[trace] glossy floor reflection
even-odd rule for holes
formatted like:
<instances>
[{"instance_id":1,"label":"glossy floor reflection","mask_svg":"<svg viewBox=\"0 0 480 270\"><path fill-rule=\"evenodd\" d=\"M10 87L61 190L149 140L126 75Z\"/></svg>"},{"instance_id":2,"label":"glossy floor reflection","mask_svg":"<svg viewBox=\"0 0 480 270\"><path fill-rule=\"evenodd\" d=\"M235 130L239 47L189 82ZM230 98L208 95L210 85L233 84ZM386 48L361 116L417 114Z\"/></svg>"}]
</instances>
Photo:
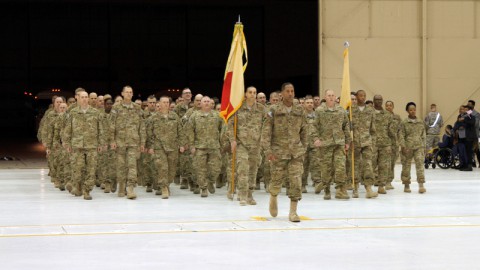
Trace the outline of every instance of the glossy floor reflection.
<instances>
[{"instance_id":1,"label":"glossy floor reflection","mask_svg":"<svg viewBox=\"0 0 480 270\"><path fill-rule=\"evenodd\" d=\"M255 192L256 206L239 206L237 201L228 201L224 187L205 199L172 185L172 197L166 201L137 187L138 198L133 201L118 197L114 194L105 194L98 188L92 192L93 201L85 201L53 188L45 169L0 169L0 260L2 269L157 269L247 269L473 269L478 267L477 255L480 238L480 170L475 168L473 173L438 169L426 171L427 194L418 194L416 182L412 186L412 194L403 193L400 181L394 181L395 190L376 199L365 199L363 189L359 199L323 201L323 195L314 195L312 186L299 204L299 213L303 221L295 224L288 222L288 200L284 194L279 199L279 217L271 218L268 213L268 194L263 190ZM395 171L399 176L400 165Z\"/></svg>"}]
</instances>

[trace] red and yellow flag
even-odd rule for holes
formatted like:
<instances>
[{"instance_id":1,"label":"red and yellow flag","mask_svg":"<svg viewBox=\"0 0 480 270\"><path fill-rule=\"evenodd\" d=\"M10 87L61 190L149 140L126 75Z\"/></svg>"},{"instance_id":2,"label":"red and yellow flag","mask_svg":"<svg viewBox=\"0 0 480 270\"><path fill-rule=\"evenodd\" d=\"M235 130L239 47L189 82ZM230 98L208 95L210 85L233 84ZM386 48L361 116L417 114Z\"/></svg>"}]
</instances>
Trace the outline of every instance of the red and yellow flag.
<instances>
[{"instance_id":1,"label":"red and yellow flag","mask_svg":"<svg viewBox=\"0 0 480 270\"><path fill-rule=\"evenodd\" d=\"M244 78L243 74L247 66L248 60L248 56L246 42L243 30L243 25L239 22L235 24L230 53L228 59L225 72L221 103L221 109L220 114L225 121L237 111L242 104L244 97ZM244 53L246 61L243 64L243 57Z\"/></svg>"},{"instance_id":2,"label":"red and yellow flag","mask_svg":"<svg viewBox=\"0 0 480 270\"><path fill-rule=\"evenodd\" d=\"M349 49L348 51L349 43L345 41L344 47L345 45L345 49L343 54L344 60L343 73L342 86L340 100L340 105L345 109L346 109L351 106L351 97L350 84L349 63Z\"/></svg>"}]
</instances>

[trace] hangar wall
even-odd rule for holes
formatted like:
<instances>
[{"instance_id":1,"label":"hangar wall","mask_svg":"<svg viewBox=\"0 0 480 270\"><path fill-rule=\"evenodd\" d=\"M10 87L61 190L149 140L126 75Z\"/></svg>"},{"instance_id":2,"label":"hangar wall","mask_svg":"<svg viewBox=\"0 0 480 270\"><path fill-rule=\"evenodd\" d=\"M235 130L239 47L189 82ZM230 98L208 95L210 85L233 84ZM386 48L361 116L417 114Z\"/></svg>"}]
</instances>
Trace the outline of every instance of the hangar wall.
<instances>
[{"instance_id":1,"label":"hangar wall","mask_svg":"<svg viewBox=\"0 0 480 270\"><path fill-rule=\"evenodd\" d=\"M343 44L347 39L350 43L350 71L352 91L359 89L366 89L368 99L373 99L373 94L382 94L385 100L394 100L396 107L395 111L403 118L407 115L404 110L406 102L413 101L417 103L417 114L423 118L431 103L435 103L442 114L446 123L453 124L458 114L458 107L473 98L478 104L476 109L480 109L480 22L479 18L480 4L478 0L319 0L319 83L322 96L325 89L333 89L340 95L343 60Z\"/></svg>"}]
</instances>

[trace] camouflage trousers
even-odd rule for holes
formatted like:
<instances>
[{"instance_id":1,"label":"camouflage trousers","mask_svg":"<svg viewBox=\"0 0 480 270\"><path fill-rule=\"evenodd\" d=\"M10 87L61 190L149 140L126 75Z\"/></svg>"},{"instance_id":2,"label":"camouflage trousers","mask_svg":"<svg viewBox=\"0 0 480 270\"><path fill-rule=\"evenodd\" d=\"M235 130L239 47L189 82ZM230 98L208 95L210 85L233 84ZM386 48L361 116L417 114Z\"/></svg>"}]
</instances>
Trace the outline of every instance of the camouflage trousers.
<instances>
[{"instance_id":1,"label":"camouflage trousers","mask_svg":"<svg viewBox=\"0 0 480 270\"><path fill-rule=\"evenodd\" d=\"M379 146L375 147L375 151L373 154L373 163L372 161L373 168L377 168L377 175L375 184L379 186L385 186L389 178L390 171L391 165L391 148L392 147L388 146L377 147Z\"/></svg>"},{"instance_id":2,"label":"camouflage trousers","mask_svg":"<svg viewBox=\"0 0 480 270\"><path fill-rule=\"evenodd\" d=\"M372 155L373 155L371 146L357 147L354 146L353 153L354 151L354 175L355 183L366 185L374 185L374 177L372 165Z\"/></svg>"},{"instance_id":3,"label":"camouflage trousers","mask_svg":"<svg viewBox=\"0 0 480 270\"><path fill-rule=\"evenodd\" d=\"M402 167L401 178L403 184L411 184L411 165L412 159L414 159L415 163L417 178L417 183L425 183L424 166L425 148L419 148L417 149L408 149L409 151L404 155L404 159L402 163Z\"/></svg>"},{"instance_id":4,"label":"camouflage trousers","mask_svg":"<svg viewBox=\"0 0 480 270\"><path fill-rule=\"evenodd\" d=\"M143 159L141 159L142 164L140 169L142 172L143 182L145 186L155 186L155 189L158 182L154 180L156 179L158 174L155 163L155 156L144 152ZM173 177L168 180L173 180L174 176ZM176 169L176 164L175 167Z\"/></svg>"},{"instance_id":5,"label":"camouflage trousers","mask_svg":"<svg viewBox=\"0 0 480 270\"><path fill-rule=\"evenodd\" d=\"M388 180L387 178L387 183L391 183L393 180L395 176L394 170L396 162L399 156L399 146L397 145L393 146L392 145L391 160L391 165Z\"/></svg>"},{"instance_id":6,"label":"camouflage trousers","mask_svg":"<svg viewBox=\"0 0 480 270\"><path fill-rule=\"evenodd\" d=\"M302 186L307 186L308 184L308 176L310 173L313 183L317 183L321 182L321 176L319 168L320 161L320 157L318 153L320 150L317 148L308 148L304 158L303 167L302 182Z\"/></svg>"},{"instance_id":7,"label":"camouflage trousers","mask_svg":"<svg viewBox=\"0 0 480 270\"><path fill-rule=\"evenodd\" d=\"M183 153L179 153L177 165L177 170L176 175L181 176L182 180L185 179L190 183L194 183L193 170L193 160L189 149Z\"/></svg>"},{"instance_id":8,"label":"camouflage trousers","mask_svg":"<svg viewBox=\"0 0 480 270\"><path fill-rule=\"evenodd\" d=\"M127 186L131 186L135 187L137 182L137 161L140 156L140 150L138 146L131 147L116 147L116 158L117 180L118 184L126 184Z\"/></svg>"},{"instance_id":9,"label":"camouflage trousers","mask_svg":"<svg viewBox=\"0 0 480 270\"><path fill-rule=\"evenodd\" d=\"M99 164L101 161L101 169L99 174L98 174L101 180L101 183L108 183L112 186L116 186L116 176L115 172L116 168L116 160L115 162L116 156L115 151L111 149L107 149L107 151L101 152L99 155Z\"/></svg>"},{"instance_id":10,"label":"camouflage trousers","mask_svg":"<svg viewBox=\"0 0 480 270\"><path fill-rule=\"evenodd\" d=\"M155 149L152 158L154 162L156 169L157 174L156 175L156 180L158 189L163 189L161 188L168 187L173 182L176 172L179 151L164 151L164 149Z\"/></svg>"},{"instance_id":11,"label":"camouflage trousers","mask_svg":"<svg viewBox=\"0 0 480 270\"><path fill-rule=\"evenodd\" d=\"M258 168L257 175L257 182L263 181L265 189L268 190L268 186L271 180L271 176L270 163L266 158L263 151L261 151L261 159L260 164Z\"/></svg>"},{"instance_id":12,"label":"camouflage trousers","mask_svg":"<svg viewBox=\"0 0 480 270\"><path fill-rule=\"evenodd\" d=\"M329 187L333 181L336 183L336 188L340 188L345 185L346 173L345 166L346 158L346 154L344 150L344 145L333 145L321 147L319 152L320 158L320 169L323 183L325 187Z\"/></svg>"},{"instance_id":13,"label":"camouflage trousers","mask_svg":"<svg viewBox=\"0 0 480 270\"><path fill-rule=\"evenodd\" d=\"M247 147L241 144L236 147L236 167L238 183L238 187L240 192L245 192L248 190L254 190L256 185L256 176L261 157L260 154L260 147Z\"/></svg>"},{"instance_id":14,"label":"camouflage trousers","mask_svg":"<svg viewBox=\"0 0 480 270\"><path fill-rule=\"evenodd\" d=\"M52 178L52 179L56 180L59 184L64 185L69 179L70 181L69 168L66 167L69 165L69 159L68 161L69 156L67 151L61 146L57 146L50 150L52 150L50 154L51 156L51 169L50 174Z\"/></svg>"},{"instance_id":15,"label":"camouflage trousers","mask_svg":"<svg viewBox=\"0 0 480 270\"><path fill-rule=\"evenodd\" d=\"M84 191L91 191L95 184L98 153L96 149L80 149L72 149L71 155L71 159L72 179L74 186L81 186Z\"/></svg>"},{"instance_id":16,"label":"camouflage trousers","mask_svg":"<svg viewBox=\"0 0 480 270\"><path fill-rule=\"evenodd\" d=\"M302 196L301 189L303 169L303 165L304 155L295 158L287 159L277 159L270 162L271 168L271 181L269 185L269 191L271 195L276 196L280 193L283 183L287 182L289 187L288 190L287 195L290 199L295 200L301 200Z\"/></svg>"},{"instance_id":17,"label":"camouflage trousers","mask_svg":"<svg viewBox=\"0 0 480 270\"><path fill-rule=\"evenodd\" d=\"M437 146L440 141L440 139L439 135L427 134L426 137L426 151L427 151Z\"/></svg>"},{"instance_id":18,"label":"camouflage trousers","mask_svg":"<svg viewBox=\"0 0 480 270\"><path fill-rule=\"evenodd\" d=\"M218 149L196 149L193 159L193 167L195 168L197 184L201 189L206 189L208 183L214 184L220 172L221 167L220 150Z\"/></svg>"}]
</instances>

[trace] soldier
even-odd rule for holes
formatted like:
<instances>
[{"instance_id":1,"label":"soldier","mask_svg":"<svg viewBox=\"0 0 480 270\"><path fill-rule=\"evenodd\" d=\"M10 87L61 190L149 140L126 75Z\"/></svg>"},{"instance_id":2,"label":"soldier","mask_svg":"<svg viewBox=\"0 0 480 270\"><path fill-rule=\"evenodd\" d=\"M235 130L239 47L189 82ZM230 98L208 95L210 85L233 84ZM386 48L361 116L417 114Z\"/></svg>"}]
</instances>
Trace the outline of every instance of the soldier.
<instances>
[{"instance_id":1,"label":"soldier","mask_svg":"<svg viewBox=\"0 0 480 270\"><path fill-rule=\"evenodd\" d=\"M269 186L270 197L269 210L272 217L276 217L278 213L277 195L279 194L284 180L287 179L289 186L287 194L291 201L290 204L289 221L294 222L301 222L297 212L298 201L302 199L301 186L301 181L303 170L303 161L307 145L307 124L304 109L299 105L293 105L293 99L295 94L293 84L289 83L284 83L281 88L283 101L270 107L266 119L262 133L262 147L265 152L265 156L271 164L271 169L272 177Z\"/></svg>"},{"instance_id":2,"label":"soldier","mask_svg":"<svg viewBox=\"0 0 480 270\"><path fill-rule=\"evenodd\" d=\"M408 114L407 118L403 120L399 135L399 142L404 159L402 166L401 178L404 185L404 192L409 193L411 192L410 186L411 180L410 169L411 171L411 163L412 157L415 161L416 173L419 186L419 193L425 193L426 191L424 186L425 180L423 161L424 163L424 157L426 134L424 123L416 117L416 104L413 102L409 102L406 106L406 110Z\"/></svg>"},{"instance_id":3,"label":"soldier","mask_svg":"<svg viewBox=\"0 0 480 270\"><path fill-rule=\"evenodd\" d=\"M123 97L121 96L116 96L115 99L114 105L121 104L123 100Z\"/></svg>"},{"instance_id":4,"label":"soldier","mask_svg":"<svg viewBox=\"0 0 480 270\"><path fill-rule=\"evenodd\" d=\"M385 109L392 114L393 118L393 127L396 135L394 139L392 141L392 147L391 145L392 153L391 164L389 176L387 179L386 189L389 190L394 189L392 182L394 178L394 172L395 164L399 156L399 139L398 141L399 132L401 125L401 121L402 121L399 115L393 112L394 108L394 102L392 101L387 101L385 104Z\"/></svg>"},{"instance_id":5,"label":"soldier","mask_svg":"<svg viewBox=\"0 0 480 270\"><path fill-rule=\"evenodd\" d=\"M320 169L323 181L322 186L316 188L317 190L323 187L325 191L324 199L327 200L331 199L330 186L333 180L335 181L336 194L334 198L341 199L349 199L346 189L345 182L346 178L345 163L345 152L348 151L351 140L350 135L350 131L347 114L341 106L335 104L336 97L333 90L325 90L325 96L326 102L325 106L316 108L316 118L311 129L311 137L314 142L314 146L320 148Z\"/></svg>"},{"instance_id":6,"label":"soldier","mask_svg":"<svg viewBox=\"0 0 480 270\"><path fill-rule=\"evenodd\" d=\"M73 97L71 97L67 99L67 102L68 108L75 104L76 103L76 99Z\"/></svg>"},{"instance_id":7,"label":"soldier","mask_svg":"<svg viewBox=\"0 0 480 270\"><path fill-rule=\"evenodd\" d=\"M50 113L55 110L55 101L58 96L54 95L53 95L51 100L52 102L49 106L49 108L45 111L41 120L37 131L37 137L38 141L42 143L42 132L44 133L45 127L44 129L45 122L48 118ZM57 106L59 105L58 103ZM58 111L58 106L57 109Z\"/></svg>"},{"instance_id":8,"label":"soldier","mask_svg":"<svg viewBox=\"0 0 480 270\"><path fill-rule=\"evenodd\" d=\"M308 176L310 172L311 178L315 186L321 183L319 168L319 157L318 148L314 147L313 142L310 137L310 134L308 134L308 144L307 151L305 155L303 167L304 167L302 178L302 193L307 193L306 187L308 184ZM313 98L305 98L305 112L308 126L310 129L315 120L316 115L314 109ZM321 192L319 190L317 194Z\"/></svg>"},{"instance_id":9,"label":"soldier","mask_svg":"<svg viewBox=\"0 0 480 270\"><path fill-rule=\"evenodd\" d=\"M148 153L153 156L154 163L157 168L157 175L156 179L159 190L157 190L156 195L162 195L162 199L169 199L169 186L175 177L178 155L179 150L182 154L184 151L184 141L181 131L181 123L177 114L169 111L169 98L165 96L162 96L159 101L160 107L158 112L150 117L148 121L147 138L148 136L147 143Z\"/></svg>"},{"instance_id":10,"label":"soldier","mask_svg":"<svg viewBox=\"0 0 480 270\"><path fill-rule=\"evenodd\" d=\"M437 108L436 104L431 104L431 109L429 113L427 115L424 120L426 127L426 150L427 152L433 147L437 146L439 141L440 141L440 131L443 125L443 119L439 112L437 112Z\"/></svg>"},{"instance_id":11,"label":"soldier","mask_svg":"<svg viewBox=\"0 0 480 270\"><path fill-rule=\"evenodd\" d=\"M104 110L100 113L100 117L101 125L103 128L103 135L105 142L103 149L103 151L99 154L99 158L101 158L102 169L100 170L103 181L104 187L104 193L116 192L117 181L116 183L115 166L116 165L115 158L115 151L111 147L111 141L109 141L113 136L113 120L114 114L111 113L113 105L113 100L109 97L104 97Z\"/></svg>"},{"instance_id":12,"label":"soldier","mask_svg":"<svg viewBox=\"0 0 480 270\"><path fill-rule=\"evenodd\" d=\"M72 179L77 192L77 197L81 189L85 200L92 200L90 192L93 188L96 176L95 174L97 159L97 154L101 151L101 147L104 143L101 130L98 111L89 105L89 98L87 93L83 91L79 93L79 105L71 111L66 123L64 140L63 145L71 155L72 161ZM86 172L85 176L82 175Z\"/></svg>"},{"instance_id":13,"label":"soldier","mask_svg":"<svg viewBox=\"0 0 480 270\"><path fill-rule=\"evenodd\" d=\"M85 92L87 91L83 88L79 87L75 90L75 100L78 101L72 104L72 105L68 107L67 112L68 113L73 109L78 106L78 102L79 98L78 94L81 92Z\"/></svg>"},{"instance_id":14,"label":"soldier","mask_svg":"<svg viewBox=\"0 0 480 270\"><path fill-rule=\"evenodd\" d=\"M314 109L317 109L319 106L320 108L321 102L320 96L316 95L313 98L314 105Z\"/></svg>"},{"instance_id":15,"label":"soldier","mask_svg":"<svg viewBox=\"0 0 480 270\"><path fill-rule=\"evenodd\" d=\"M222 123L216 111L212 111L209 97L205 96L201 99L201 110L191 115L186 126L186 133L188 140L188 145L193 156L193 165L196 172L197 184L201 191L201 197L208 197L207 188L208 185L208 191L213 194L215 191L214 183L220 172L220 135L222 128Z\"/></svg>"},{"instance_id":16,"label":"soldier","mask_svg":"<svg viewBox=\"0 0 480 270\"><path fill-rule=\"evenodd\" d=\"M96 105L97 109L104 109L104 97L103 95L99 95L97 98L97 103Z\"/></svg>"},{"instance_id":17,"label":"soldier","mask_svg":"<svg viewBox=\"0 0 480 270\"><path fill-rule=\"evenodd\" d=\"M152 184L157 184L153 182L156 177L155 167L154 160L152 155L147 153L147 149L144 150L146 151L141 153L140 158L137 163L138 168L138 182L146 186L146 192L152 192ZM157 100L154 95L150 95L147 99L147 106L142 115L145 126L146 127L147 122L150 117L156 113L156 106Z\"/></svg>"},{"instance_id":18,"label":"soldier","mask_svg":"<svg viewBox=\"0 0 480 270\"><path fill-rule=\"evenodd\" d=\"M137 159L144 150L146 139L145 125L141 118L143 114L140 106L132 102L133 90L131 86L124 86L122 92L123 100L120 104L114 105L112 109L113 117L113 129L111 141L111 147L116 151L117 171L117 182L119 183L118 196L125 197L125 187L127 184L127 199L135 199L136 197L134 190L137 180Z\"/></svg>"},{"instance_id":19,"label":"soldier","mask_svg":"<svg viewBox=\"0 0 480 270\"><path fill-rule=\"evenodd\" d=\"M89 100L90 98L89 104L91 107L96 108L97 106L97 101L98 97L96 93L95 92L91 92L89 95Z\"/></svg>"},{"instance_id":20,"label":"soldier","mask_svg":"<svg viewBox=\"0 0 480 270\"><path fill-rule=\"evenodd\" d=\"M260 159L260 137L265 111L265 107L256 101L256 88L250 85L245 92L245 99L242 104L233 117L228 120L227 136L230 143L232 152L236 151L236 158L235 162L238 182L239 196L241 206L250 205L257 205L253 197L253 191L256 186L256 176ZM234 127L235 117L237 122L236 137Z\"/></svg>"},{"instance_id":21,"label":"soldier","mask_svg":"<svg viewBox=\"0 0 480 270\"><path fill-rule=\"evenodd\" d=\"M182 102L179 102L176 106L174 112L180 117L178 118L182 118L188 110L189 108L189 103L191 102L192 94L191 90L188 88L184 88L182 91Z\"/></svg>"},{"instance_id":22,"label":"soldier","mask_svg":"<svg viewBox=\"0 0 480 270\"><path fill-rule=\"evenodd\" d=\"M280 100L278 92L277 92L273 91L275 92L270 93L270 97L269 99L270 105L274 105L278 103Z\"/></svg>"},{"instance_id":23,"label":"soldier","mask_svg":"<svg viewBox=\"0 0 480 270\"><path fill-rule=\"evenodd\" d=\"M61 189L59 190L64 190L64 185L62 177L63 175L61 170L64 168L60 164L62 156L61 145L61 139L60 135L61 131L61 126L58 119L66 110L66 106L64 97L56 97L54 101L54 109L50 111L44 123L42 134L42 141L44 146L45 146L50 170L49 172L55 187Z\"/></svg>"},{"instance_id":24,"label":"soldier","mask_svg":"<svg viewBox=\"0 0 480 270\"><path fill-rule=\"evenodd\" d=\"M377 175L378 194L386 194L385 186L389 178L391 163L391 143L395 140L396 134L393 117L391 113L383 109L383 97L380 95L375 95L373 100L375 112L375 126L376 130L372 164L374 169L377 168Z\"/></svg>"},{"instance_id":25,"label":"soldier","mask_svg":"<svg viewBox=\"0 0 480 270\"><path fill-rule=\"evenodd\" d=\"M355 171L354 175L355 183L353 193L353 198L358 198L358 188L360 183L364 185L366 190L366 198L374 198L378 196L378 193L372 191L372 187L374 183L374 177L372 165L372 156L373 154L372 149L376 132L374 118L375 111L370 107L365 105L366 97L366 92L363 90L358 90L356 94L356 104L352 104L352 118L353 140L354 164Z\"/></svg>"},{"instance_id":26,"label":"soldier","mask_svg":"<svg viewBox=\"0 0 480 270\"><path fill-rule=\"evenodd\" d=\"M266 97L265 93L261 92L260 91L257 95L257 102L265 106L266 104Z\"/></svg>"}]
</instances>

